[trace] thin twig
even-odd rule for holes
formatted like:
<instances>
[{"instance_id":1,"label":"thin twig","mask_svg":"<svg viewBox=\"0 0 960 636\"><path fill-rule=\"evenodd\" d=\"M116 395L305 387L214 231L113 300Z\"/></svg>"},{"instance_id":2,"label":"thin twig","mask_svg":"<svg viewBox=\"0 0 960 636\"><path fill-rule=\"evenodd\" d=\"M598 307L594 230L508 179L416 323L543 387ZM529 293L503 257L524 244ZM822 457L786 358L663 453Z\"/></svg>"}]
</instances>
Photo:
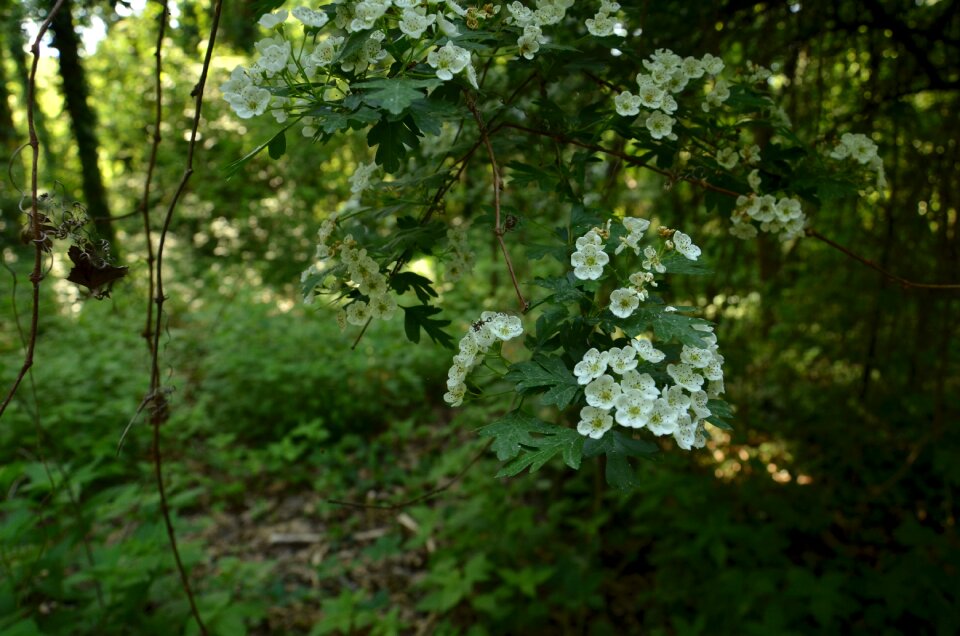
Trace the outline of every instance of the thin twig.
<instances>
[{"instance_id":1,"label":"thin twig","mask_svg":"<svg viewBox=\"0 0 960 636\"><path fill-rule=\"evenodd\" d=\"M327 502L331 504L355 508L368 509L372 509L395 510L407 507L433 497L447 490L463 478L466 474L479 460L490 447L495 440L491 439L484 446L461 470L448 481L442 485L423 494L406 501L393 504L370 504L359 502L353 502L340 500L328 499Z\"/></svg>"},{"instance_id":2,"label":"thin twig","mask_svg":"<svg viewBox=\"0 0 960 636\"><path fill-rule=\"evenodd\" d=\"M162 104L162 84L161 80L162 64L162 44L166 29L168 10L168 0L159 0L161 7L155 52L155 113L154 128L143 195L139 209L143 220L149 278L145 327L143 335L152 354L153 351L151 339L152 330L154 282L154 256L150 222L149 195L159 147L161 140Z\"/></svg>"},{"instance_id":3,"label":"thin twig","mask_svg":"<svg viewBox=\"0 0 960 636\"><path fill-rule=\"evenodd\" d=\"M851 258L876 271L905 288L910 288L956 290L960 290L960 284L917 283L903 278L890 272L879 265L855 253L843 246L828 238L812 228L806 229L806 235L814 238L826 244Z\"/></svg>"},{"instance_id":4,"label":"thin twig","mask_svg":"<svg viewBox=\"0 0 960 636\"><path fill-rule=\"evenodd\" d=\"M32 155L31 160L31 232L35 250L34 257L34 265L30 278L32 285L32 304L29 336L22 366L14 382L0 407L0 418L12 400L23 379L33 364L39 325L40 284L43 278L42 264L43 244L43 233L38 204L39 141L36 130L35 119L36 95L36 77L40 55L40 44L54 18L64 4L64 0L57 0L40 27L30 49L33 59L28 79L26 99L29 140Z\"/></svg>"},{"instance_id":5,"label":"thin twig","mask_svg":"<svg viewBox=\"0 0 960 636\"><path fill-rule=\"evenodd\" d=\"M162 470L162 458L160 442L160 427L168 418L168 405L165 392L160 386L159 343L162 331L164 296L162 269L165 243L176 207L194 170L193 162L203 102L204 90L215 44L221 14L222 0L215 0L210 35L199 79L191 94L195 99L195 111L188 145L184 172L166 211L156 253L155 271L156 291L155 301L156 307L155 321L152 326L151 365L150 391L147 398L151 406L151 422L153 429L153 451L155 475L162 512L171 548L181 580L183 589L188 599L192 613L201 633L205 636L207 631L200 615L188 577L180 556L165 491ZM157 69L161 68L159 53L157 59ZM159 125L155 134L159 134ZM149 224L146 215L145 223Z\"/></svg>"},{"instance_id":6,"label":"thin twig","mask_svg":"<svg viewBox=\"0 0 960 636\"><path fill-rule=\"evenodd\" d=\"M501 192L503 183L493 147L485 124L472 96L468 94L466 102L467 106L473 115L477 123L480 136L490 160L493 177L494 201L494 208L495 218L493 231L496 236L506 263L511 280L520 304L520 313L526 313L529 308L529 304L525 299L520 289L516 274L503 237L505 230L501 218Z\"/></svg>"},{"instance_id":7,"label":"thin twig","mask_svg":"<svg viewBox=\"0 0 960 636\"><path fill-rule=\"evenodd\" d=\"M705 180L688 175L677 175L667 170L650 165L647 161L623 152L588 143L560 134L511 123L503 123L500 127L511 128L532 134L547 137L555 140L619 158L630 165L647 169L667 177L673 181L684 181L701 188L732 197L740 197L740 193L712 184ZM892 273L882 267L844 247L812 228L808 228L805 234L821 241L851 258L876 271L905 288L913 288L943 290L960 290L960 284L950 283L921 283L912 281Z\"/></svg>"}]
</instances>

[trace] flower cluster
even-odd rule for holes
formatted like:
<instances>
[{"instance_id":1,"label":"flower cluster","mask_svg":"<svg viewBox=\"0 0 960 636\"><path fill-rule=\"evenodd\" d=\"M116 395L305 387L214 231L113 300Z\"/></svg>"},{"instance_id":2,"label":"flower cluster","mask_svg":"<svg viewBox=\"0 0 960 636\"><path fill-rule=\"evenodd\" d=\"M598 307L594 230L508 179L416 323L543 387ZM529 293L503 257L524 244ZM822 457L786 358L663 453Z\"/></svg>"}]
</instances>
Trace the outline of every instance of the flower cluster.
<instances>
[{"instance_id":1,"label":"flower cluster","mask_svg":"<svg viewBox=\"0 0 960 636\"><path fill-rule=\"evenodd\" d=\"M886 185L885 171L882 160L878 154L878 147L867 135L851 133L844 133L839 141L829 155L832 158L838 160L851 159L874 171L876 176L876 189L883 189Z\"/></svg>"},{"instance_id":2,"label":"flower cluster","mask_svg":"<svg viewBox=\"0 0 960 636\"><path fill-rule=\"evenodd\" d=\"M337 76L339 71L361 77L371 72L386 71L394 60L383 46L388 37L403 37L415 41L410 50L415 57L404 63L424 63L433 69L437 78L447 82L460 73L477 89L477 78L470 52L451 41L460 35L455 19L463 19L470 28L478 28L479 21L496 15L500 7L488 5L481 9L463 9L453 0L424 3L414 0L363 0L358 2L339 2L326 12L302 6L263 15L258 23L273 34L254 43L258 55L252 67L237 66L221 88L224 98L240 118L251 118L269 111L281 124L292 116L299 117L304 136L311 137L316 134L318 121L310 113L317 101L339 103L350 91L348 79ZM302 38L295 41L287 19L292 15L302 28ZM357 35L366 36L359 45L354 41ZM436 40L448 40L440 46Z\"/></svg>"},{"instance_id":3,"label":"flower cluster","mask_svg":"<svg viewBox=\"0 0 960 636\"><path fill-rule=\"evenodd\" d=\"M592 347L573 370L579 384L583 385L587 406L582 407L577 429L580 434L599 440L616 423L624 427L636 429L646 428L656 436L673 435L679 447L687 450L702 447L706 441L705 422L712 414L708 405L710 399L719 397L724 391L722 366L723 357L718 351L716 338L709 325L697 325L708 347L697 348L684 345L678 362L667 364L666 372L673 382L659 387L651 374L637 371L640 360L655 364L662 362L667 356L646 339L637 339L622 348L614 347L604 352Z\"/></svg>"},{"instance_id":4,"label":"flower cluster","mask_svg":"<svg viewBox=\"0 0 960 636\"><path fill-rule=\"evenodd\" d=\"M359 246L351 234L347 234L342 241L330 243L336 225L337 216L333 215L322 223L317 233L317 243L314 263L301 273L301 282L304 286L304 304L311 304L316 296L318 286L329 272L337 271L338 266L330 261L337 255L347 275L339 282L346 288L359 292L360 296L340 311L337 319L340 324L364 325L370 319L390 320L398 308L398 303L389 289L387 277L380 271L380 266L367 254L367 250Z\"/></svg>"},{"instance_id":5,"label":"flower cluster","mask_svg":"<svg viewBox=\"0 0 960 636\"><path fill-rule=\"evenodd\" d=\"M601 0L601 6L593 18L587 19L585 23L589 33L594 36L599 37L606 37L614 35L625 35L626 31L621 19L614 16L620 9L619 3L608 0Z\"/></svg>"},{"instance_id":6,"label":"flower cluster","mask_svg":"<svg viewBox=\"0 0 960 636\"><path fill-rule=\"evenodd\" d=\"M520 318L500 312L485 311L478 322L473 323L459 343L459 351L453 358L452 364L448 372L447 391L442 398L453 407L460 406L467 391L466 378L469 373L482 362L489 349L496 343L510 340L522 334L523 330Z\"/></svg>"},{"instance_id":7,"label":"flower cluster","mask_svg":"<svg viewBox=\"0 0 960 636\"><path fill-rule=\"evenodd\" d=\"M742 239L754 238L758 232L752 221L757 221L762 232L779 233L782 242L803 236L806 219L799 199L786 197L778 199L772 195L763 195L751 194L738 197L735 210L731 217L730 234Z\"/></svg>"},{"instance_id":8,"label":"flower cluster","mask_svg":"<svg viewBox=\"0 0 960 636\"><path fill-rule=\"evenodd\" d=\"M672 129L676 121L672 116L679 108L675 97L686 89L691 80L697 80L707 75L715 78L725 67L721 59L709 54L700 59L689 57L683 58L666 49L658 49L649 59L642 61L646 71L636 75L637 92L623 91L614 97L615 110L620 116L633 117L641 114L642 108L645 115L644 123L653 139L677 139ZM712 89L703 105L705 110L721 105L729 96L729 86L723 79L715 79Z\"/></svg>"},{"instance_id":9,"label":"flower cluster","mask_svg":"<svg viewBox=\"0 0 960 636\"><path fill-rule=\"evenodd\" d=\"M567 10L574 5L574 0L537 0L536 9L532 9L515 0L507 6L509 14L506 18L506 23L521 29L521 34L517 41L518 53L527 59L533 59L535 55L540 49L540 45L546 42L546 38L543 32L543 27L557 24L565 18Z\"/></svg>"}]
</instances>

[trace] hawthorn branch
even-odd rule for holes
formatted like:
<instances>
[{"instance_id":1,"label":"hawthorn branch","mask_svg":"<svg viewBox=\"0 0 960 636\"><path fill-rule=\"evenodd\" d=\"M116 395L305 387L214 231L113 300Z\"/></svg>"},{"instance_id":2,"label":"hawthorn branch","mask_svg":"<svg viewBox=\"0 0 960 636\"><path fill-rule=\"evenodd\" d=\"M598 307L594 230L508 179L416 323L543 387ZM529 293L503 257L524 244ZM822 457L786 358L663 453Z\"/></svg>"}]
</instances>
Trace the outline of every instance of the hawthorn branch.
<instances>
[{"instance_id":1,"label":"hawthorn branch","mask_svg":"<svg viewBox=\"0 0 960 636\"><path fill-rule=\"evenodd\" d=\"M160 437L160 426L167 420L169 413L166 392L161 388L159 358L159 343L162 331L163 306L165 301L163 282L163 257L166 240L176 207L194 171L193 163L202 109L204 90L216 40L222 7L222 0L215 0L211 28L206 51L198 81L191 93L195 100L195 108L183 174L166 211L160 234L156 253L155 268L156 314L152 329L150 390L145 399L150 406L153 441L154 472L165 526L184 592L188 599L192 614L202 635L206 636L207 630L199 613L189 579L181 559L164 486ZM161 61L159 44L162 40L162 34L158 39L156 74L157 90L159 91ZM144 204L145 225L149 234L149 218ZM154 135L159 136L159 124ZM160 102L158 97L157 106L159 114ZM166 21L162 15L162 25Z\"/></svg>"},{"instance_id":2,"label":"hawthorn branch","mask_svg":"<svg viewBox=\"0 0 960 636\"><path fill-rule=\"evenodd\" d=\"M32 285L32 301L30 327L23 363L20 370L0 407L0 418L12 400L24 378L33 365L39 325L40 284L44 276L42 267L44 238L40 216L38 202L39 139L37 135L35 119L36 99L36 78L40 55L40 44L55 17L64 4L64 0L57 0L40 27L30 49L33 57L27 85L26 103L29 140L28 144L31 148L31 195L30 230L34 247L34 265L30 277Z\"/></svg>"},{"instance_id":3,"label":"hawthorn branch","mask_svg":"<svg viewBox=\"0 0 960 636\"><path fill-rule=\"evenodd\" d=\"M529 308L529 303L525 299L520 289L513 265L506 246L503 236L506 231L501 218L501 192L503 185L501 175L487 128L472 96L468 94L466 104L476 120L480 136L489 156L493 176L494 206L495 219L493 231L498 241L513 285L520 304L520 313L526 313Z\"/></svg>"},{"instance_id":4,"label":"hawthorn branch","mask_svg":"<svg viewBox=\"0 0 960 636\"><path fill-rule=\"evenodd\" d=\"M533 128L513 123L503 123L500 127L516 129L530 134L549 138L564 143L581 147L596 152L619 158L629 165L644 168L666 177L672 181L684 181L701 188L731 197L740 197L741 193L712 184L706 180L689 175L678 174L652 165L647 161L622 151L611 149L595 144L589 143L558 133ZM806 235L812 237L881 274L905 289L910 288L941 290L960 290L960 284L952 283L922 283L908 280L889 271L866 258L839 244L812 228L807 228Z\"/></svg>"}]
</instances>

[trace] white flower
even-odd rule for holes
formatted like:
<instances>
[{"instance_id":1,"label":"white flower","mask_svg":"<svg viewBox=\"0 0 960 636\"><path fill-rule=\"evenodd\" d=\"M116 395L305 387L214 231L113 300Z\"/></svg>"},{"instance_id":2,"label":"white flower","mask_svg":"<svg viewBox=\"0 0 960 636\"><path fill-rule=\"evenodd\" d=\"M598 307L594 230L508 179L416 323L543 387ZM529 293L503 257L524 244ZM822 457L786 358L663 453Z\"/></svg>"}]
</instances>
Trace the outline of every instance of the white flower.
<instances>
[{"instance_id":1,"label":"white flower","mask_svg":"<svg viewBox=\"0 0 960 636\"><path fill-rule=\"evenodd\" d=\"M594 230L590 230L584 235L578 238L575 243L577 249L580 250L589 245L599 247L603 244L602 239L598 233Z\"/></svg>"},{"instance_id":2,"label":"white flower","mask_svg":"<svg viewBox=\"0 0 960 636\"><path fill-rule=\"evenodd\" d=\"M307 7L300 6L292 9L292 15L299 20L306 26L318 28L323 26L327 23L329 19L326 13L320 11L316 11Z\"/></svg>"},{"instance_id":3,"label":"white flower","mask_svg":"<svg viewBox=\"0 0 960 636\"><path fill-rule=\"evenodd\" d=\"M624 91L615 96L614 100L616 112L622 116L637 116L639 112L641 101L639 96L634 95L628 91Z\"/></svg>"},{"instance_id":4,"label":"white flower","mask_svg":"<svg viewBox=\"0 0 960 636\"><path fill-rule=\"evenodd\" d=\"M692 239L684 233L676 230L672 238L676 251L689 260L696 261L701 253L701 249L692 243Z\"/></svg>"},{"instance_id":5,"label":"white flower","mask_svg":"<svg viewBox=\"0 0 960 636\"><path fill-rule=\"evenodd\" d=\"M678 422L677 427L673 434L678 446L684 450L691 450L696 441L696 432L698 427L697 422L692 421L688 414L681 414L678 418Z\"/></svg>"},{"instance_id":6,"label":"white flower","mask_svg":"<svg viewBox=\"0 0 960 636\"><path fill-rule=\"evenodd\" d=\"M616 20L603 12L597 14L592 18L585 21L586 26L590 34L597 37L606 37L614 34Z\"/></svg>"},{"instance_id":7,"label":"white flower","mask_svg":"<svg viewBox=\"0 0 960 636\"><path fill-rule=\"evenodd\" d=\"M366 323L371 316L370 310L366 302L358 300L349 305L346 310L347 323L358 326Z\"/></svg>"},{"instance_id":8,"label":"white flower","mask_svg":"<svg viewBox=\"0 0 960 636\"><path fill-rule=\"evenodd\" d=\"M337 47L344 42L344 37L330 37L318 43L309 57L314 64L321 67L329 66L333 62L337 55Z\"/></svg>"},{"instance_id":9,"label":"white flower","mask_svg":"<svg viewBox=\"0 0 960 636\"><path fill-rule=\"evenodd\" d=\"M349 25L348 31L354 32L371 29L375 26L376 21L383 16L390 4L371 1L362 1L355 4L353 8L353 18Z\"/></svg>"},{"instance_id":10,"label":"white flower","mask_svg":"<svg viewBox=\"0 0 960 636\"><path fill-rule=\"evenodd\" d=\"M662 273L666 272L666 268L662 263L656 249L650 246L649 246L644 249L644 254L645 260L643 260L641 264L644 269L648 270L652 269L658 273Z\"/></svg>"},{"instance_id":11,"label":"white flower","mask_svg":"<svg viewBox=\"0 0 960 636\"><path fill-rule=\"evenodd\" d=\"M693 57L686 57L683 61L681 67L683 73L690 79L700 79L704 74L704 67L701 61Z\"/></svg>"},{"instance_id":12,"label":"white flower","mask_svg":"<svg viewBox=\"0 0 960 636\"><path fill-rule=\"evenodd\" d=\"M737 164L740 158L736 150L729 147L724 147L719 150L716 157L717 163L722 167L728 170L732 170Z\"/></svg>"},{"instance_id":13,"label":"white flower","mask_svg":"<svg viewBox=\"0 0 960 636\"><path fill-rule=\"evenodd\" d=\"M609 262L609 256L597 247L588 245L583 248L575 252L571 256L571 263L574 267L574 273L577 278L583 280L596 280L602 275L604 266Z\"/></svg>"},{"instance_id":14,"label":"white flower","mask_svg":"<svg viewBox=\"0 0 960 636\"><path fill-rule=\"evenodd\" d=\"M598 408L588 406L581 409L580 414L581 419L577 426L577 431L582 435L596 439L600 439L612 426L613 422L613 417L609 415L608 411Z\"/></svg>"},{"instance_id":15,"label":"white flower","mask_svg":"<svg viewBox=\"0 0 960 636\"><path fill-rule=\"evenodd\" d=\"M368 164L359 163L354 173L350 178L351 186L351 192L355 194L361 193L370 187L370 177L376 172L377 168L375 161Z\"/></svg>"},{"instance_id":16,"label":"white flower","mask_svg":"<svg viewBox=\"0 0 960 636\"><path fill-rule=\"evenodd\" d=\"M456 407L461 405L466 392L466 388L465 384L459 384L444 394L443 399L451 406Z\"/></svg>"},{"instance_id":17,"label":"white flower","mask_svg":"<svg viewBox=\"0 0 960 636\"><path fill-rule=\"evenodd\" d=\"M377 319L388 320L392 317L398 308L395 298L385 290L381 293L371 296L369 304L372 317Z\"/></svg>"},{"instance_id":18,"label":"white flower","mask_svg":"<svg viewBox=\"0 0 960 636\"><path fill-rule=\"evenodd\" d=\"M694 348L684 344L680 356L682 362L696 368L701 369L707 367L714 359L714 353L707 349Z\"/></svg>"},{"instance_id":19,"label":"white flower","mask_svg":"<svg viewBox=\"0 0 960 636\"><path fill-rule=\"evenodd\" d=\"M603 375L588 384L585 389L586 402L591 406L604 409L612 409L616 399L619 395L621 391L620 385L616 383L613 377L609 375Z\"/></svg>"},{"instance_id":20,"label":"white flower","mask_svg":"<svg viewBox=\"0 0 960 636\"><path fill-rule=\"evenodd\" d=\"M270 29L282 23L287 19L288 13L286 10L281 10L275 13L266 13L259 18L258 24L263 28Z\"/></svg>"},{"instance_id":21,"label":"white flower","mask_svg":"<svg viewBox=\"0 0 960 636\"><path fill-rule=\"evenodd\" d=\"M676 430L677 426L678 412L670 407L666 400L660 398L655 401L647 420L647 428L656 435L660 436L671 434Z\"/></svg>"},{"instance_id":22,"label":"white flower","mask_svg":"<svg viewBox=\"0 0 960 636\"><path fill-rule=\"evenodd\" d=\"M649 414L652 410L654 405L654 400L646 399L643 393L633 390L624 390L617 399L615 405L617 410L615 416L616 422L626 427L637 428L641 428L646 425Z\"/></svg>"},{"instance_id":23,"label":"white flower","mask_svg":"<svg viewBox=\"0 0 960 636\"><path fill-rule=\"evenodd\" d=\"M662 361L665 357L664 353L654 347L650 340L642 339L638 337L633 345L639 356L647 362L658 363Z\"/></svg>"},{"instance_id":24,"label":"white flower","mask_svg":"<svg viewBox=\"0 0 960 636\"><path fill-rule=\"evenodd\" d=\"M632 346L628 345L622 348L613 347L607 352L609 356L609 365L611 370L616 373L622 375L636 368L638 364L636 356L638 352Z\"/></svg>"},{"instance_id":25,"label":"white flower","mask_svg":"<svg viewBox=\"0 0 960 636\"><path fill-rule=\"evenodd\" d=\"M238 97L231 105L238 116L245 119L263 114L268 106L271 96L268 90L252 85L243 88L240 92Z\"/></svg>"},{"instance_id":26,"label":"white flower","mask_svg":"<svg viewBox=\"0 0 960 636\"><path fill-rule=\"evenodd\" d=\"M717 75L723 70L724 66L723 60L708 53L703 56L701 61L703 69L710 75Z\"/></svg>"},{"instance_id":27,"label":"white flower","mask_svg":"<svg viewBox=\"0 0 960 636\"><path fill-rule=\"evenodd\" d=\"M689 407L691 403L691 399L688 395L684 393L683 388L677 385L669 387L664 387L660 396L668 405L672 409L678 412L685 412Z\"/></svg>"},{"instance_id":28,"label":"white flower","mask_svg":"<svg viewBox=\"0 0 960 636\"><path fill-rule=\"evenodd\" d=\"M672 134L672 127L675 121L671 116L661 112L653 112L646 120L645 124L653 139L661 139Z\"/></svg>"},{"instance_id":29,"label":"white flower","mask_svg":"<svg viewBox=\"0 0 960 636\"><path fill-rule=\"evenodd\" d=\"M701 389L704 381L704 377L696 372L693 367L684 363L679 364L667 364L667 373L678 385L690 391L696 391Z\"/></svg>"},{"instance_id":30,"label":"white flower","mask_svg":"<svg viewBox=\"0 0 960 636\"><path fill-rule=\"evenodd\" d=\"M524 33L517 39L518 52L525 58L529 60L533 59L535 54L539 51L541 42L543 41L542 31L539 27L532 25L524 27Z\"/></svg>"},{"instance_id":31,"label":"white flower","mask_svg":"<svg viewBox=\"0 0 960 636\"><path fill-rule=\"evenodd\" d=\"M641 374L634 369L622 374L621 387L623 391L636 391L646 400L656 400L660 395L660 391L657 389L656 384L652 377L647 373Z\"/></svg>"},{"instance_id":32,"label":"white flower","mask_svg":"<svg viewBox=\"0 0 960 636\"><path fill-rule=\"evenodd\" d=\"M706 419L712 414L708 407L709 395L703 390L691 393L691 403L690 407L698 419Z\"/></svg>"},{"instance_id":33,"label":"white flower","mask_svg":"<svg viewBox=\"0 0 960 636\"><path fill-rule=\"evenodd\" d=\"M517 316L510 316L503 314L492 320L489 326L490 331L499 339L505 341L509 340L522 334L523 330L521 319Z\"/></svg>"},{"instance_id":34,"label":"white flower","mask_svg":"<svg viewBox=\"0 0 960 636\"><path fill-rule=\"evenodd\" d=\"M650 226L650 221L646 219L634 217L624 217L621 221L630 234L644 234Z\"/></svg>"},{"instance_id":35,"label":"white flower","mask_svg":"<svg viewBox=\"0 0 960 636\"><path fill-rule=\"evenodd\" d=\"M621 288L611 292L609 309L615 315L621 318L628 318L638 308L640 300L639 296L635 290L631 288Z\"/></svg>"},{"instance_id":36,"label":"white flower","mask_svg":"<svg viewBox=\"0 0 960 636\"><path fill-rule=\"evenodd\" d=\"M435 68L437 77L445 81L452 79L454 75L464 70L470 63L470 52L454 44L449 40L444 46L430 52L427 58L427 62L431 67Z\"/></svg>"},{"instance_id":37,"label":"white flower","mask_svg":"<svg viewBox=\"0 0 960 636\"><path fill-rule=\"evenodd\" d=\"M758 169L753 169L748 175L747 180L749 185L754 192L759 192L760 187L761 183L761 179Z\"/></svg>"},{"instance_id":38,"label":"white flower","mask_svg":"<svg viewBox=\"0 0 960 636\"><path fill-rule=\"evenodd\" d=\"M609 355L607 352L601 353L595 348L591 348L584 355L580 362L577 363L574 368L574 373L580 385L587 385L593 380L603 375L607 368L609 360Z\"/></svg>"},{"instance_id":39,"label":"white flower","mask_svg":"<svg viewBox=\"0 0 960 636\"><path fill-rule=\"evenodd\" d=\"M436 20L436 15L431 15L427 16L412 9L407 8L403 12L402 17L398 24L399 29L406 35L414 39L418 39L423 35L424 31L432 25Z\"/></svg>"}]
</instances>

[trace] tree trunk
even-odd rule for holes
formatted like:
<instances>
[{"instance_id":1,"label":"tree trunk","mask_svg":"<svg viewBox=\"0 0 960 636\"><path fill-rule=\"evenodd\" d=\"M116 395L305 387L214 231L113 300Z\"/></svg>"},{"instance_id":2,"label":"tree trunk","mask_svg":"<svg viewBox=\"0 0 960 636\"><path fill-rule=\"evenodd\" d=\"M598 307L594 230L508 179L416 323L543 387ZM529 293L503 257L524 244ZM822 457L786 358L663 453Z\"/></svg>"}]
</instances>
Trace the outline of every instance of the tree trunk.
<instances>
[{"instance_id":1,"label":"tree trunk","mask_svg":"<svg viewBox=\"0 0 960 636\"><path fill-rule=\"evenodd\" d=\"M115 233L111 222L107 197L98 163L98 146L95 114L88 104L88 88L79 53L79 39L75 31L72 16L72 1L66 0L52 22L53 46L59 50L59 64L65 107L71 120L81 168L84 204L90 217L94 219L94 226L100 237L109 240L115 250Z\"/></svg>"}]
</instances>

